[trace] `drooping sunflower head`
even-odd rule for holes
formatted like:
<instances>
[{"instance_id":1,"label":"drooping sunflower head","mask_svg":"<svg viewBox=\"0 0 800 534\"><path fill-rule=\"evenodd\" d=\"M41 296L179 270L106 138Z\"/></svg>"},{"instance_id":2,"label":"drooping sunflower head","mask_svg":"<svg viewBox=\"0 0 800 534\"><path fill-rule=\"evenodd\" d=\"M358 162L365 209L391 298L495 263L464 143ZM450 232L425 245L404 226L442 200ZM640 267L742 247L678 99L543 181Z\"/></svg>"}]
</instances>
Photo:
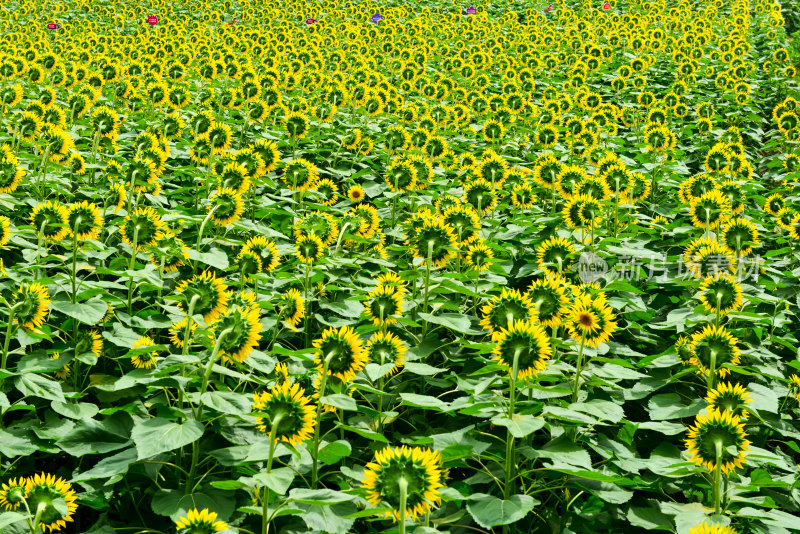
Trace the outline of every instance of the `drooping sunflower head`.
<instances>
[{"instance_id":1,"label":"drooping sunflower head","mask_svg":"<svg viewBox=\"0 0 800 534\"><path fill-rule=\"evenodd\" d=\"M489 268L494 258L494 254L491 248L481 241L472 243L467 250L464 257L464 264L478 272L484 272Z\"/></svg>"},{"instance_id":2,"label":"drooping sunflower head","mask_svg":"<svg viewBox=\"0 0 800 534\"><path fill-rule=\"evenodd\" d=\"M503 288L500 295L495 297L487 303L482 306L481 311L483 317L480 323L482 327L490 333L499 331L503 329L509 329L517 321L526 321L532 318L535 312L532 302L525 296L521 295L519 291L515 289Z\"/></svg>"},{"instance_id":3,"label":"drooping sunflower head","mask_svg":"<svg viewBox=\"0 0 800 534\"><path fill-rule=\"evenodd\" d=\"M524 182L515 184L513 187L511 195L513 205L522 210L527 210L532 208L538 200L530 184Z\"/></svg>"},{"instance_id":4,"label":"drooping sunflower head","mask_svg":"<svg viewBox=\"0 0 800 534\"><path fill-rule=\"evenodd\" d=\"M18 509L23 506L23 503L27 495L27 480L22 477L18 479L10 479L0 487L0 505L7 511L13 511Z\"/></svg>"},{"instance_id":5,"label":"drooping sunflower head","mask_svg":"<svg viewBox=\"0 0 800 534\"><path fill-rule=\"evenodd\" d=\"M714 408L709 408L706 414L698 415L695 421L695 425L689 429L686 442L687 451L691 456L691 461L713 471L718 461L722 471L726 474L733 471L736 467L742 468L751 443L746 439L747 435L739 418L728 411L720 411Z\"/></svg>"},{"instance_id":6,"label":"drooping sunflower head","mask_svg":"<svg viewBox=\"0 0 800 534\"><path fill-rule=\"evenodd\" d=\"M284 381L268 392L254 393L253 411L265 414L257 419L257 429L279 442L286 442L296 447L311 438L315 422L315 407L298 383L293 384L288 381Z\"/></svg>"},{"instance_id":7,"label":"drooping sunflower head","mask_svg":"<svg viewBox=\"0 0 800 534\"><path fill-rule=\"evenodd\" d=\"M530 320L515 321L507 328L503 328L493 334L493 339L495 346L492 359L508 370L509 374L513 374L515 367L517 371L515 379L521 381L533 377L543 370L552 354L551 342L543 327L535 324Z\"/></svg>"},{"instance_id":8,"label":"drooping sunflower head","mask_svg":"<svg viewBox=\"0 0 800 534\"><path fill-rule=\"evenodd\" d=\"M50 308L50 303L49 294L45 286L37 282L29 284L23 283L15 293L13 297L13 306L16 306L14 317L17 322L21 327L31 329L36 329L43 325Z\"/></svg>"},{"instance_id":9,"label":"drooping sunflower head","mask_svg":"<svg viewBox=\"0 0 800 534\"><path fill-rule=\"evenodd\" d=\"M599 225L602 220L602 204L594 197L584 194L574 194L567 202L562 211L562 215L567 226L585 228L591 229Z\"/></svg>"},{"instance_id":10,"label":"drooping sunflower head","mask_svg":"<svg viewBox=\"0 0 800 534\"><path fill-rule=\"evenodd\" d=\"M157 267L163 267L164 272L176 272L184 263L189 257L189 249L180 238L178 238L171 230L161 234L156 241L156 245L151 248L150 262Z\"/></svg>"},{"instance_id":11,"label":"drooping sunflower head","mask_svg":"<svg viewBox=\"0 0 800 534\"><path fill-rule=\"evenodd\" d=\"M700 292L698 296L708 313L724 316L731 311L739 309L743 303L743 294L741 286L733 276L728 273L718 273L714 275L705 278L700 287Z\"/></svg>"},{"instance_id":12,"label":"drooping sunflower head","mask_svg":"<svg viewBox=\"0 0 800 534\"><path fill-rule=\"evenodd\" d=\"M281 309L279 314L291 328L294 330L305 315L305 300L300 291L296 289L289 289L281 295L280 302Z\"/></svg>"},{"instance_id":13,"label":"drooping sunflower head","mask_svg":"<svg viewBox=\"0 0 800 534\"><path fill-rule=\"evenodd\" d=\"M317 168L313 163L301 158L294 158L285 165L282 179L287 188L297 191L307 191L319 178L319 173Z\"/></svg>"},{"instance_id":14,"label":"drooping sunflower head","mask_svg":"<svg viewBox=\"0 0 800 534\"><path fill-rule=\"evenodd\" d=\"M103 338L95 329L88 330L80 329L74 341L75 345L74 344L75 355L78 356L88 353L93 353L96 357L100 357L103 353Z\"/></svg>"},{"instance_id":15,"label":"drooping sunflower head","mask_svg":"<svg viewBox=\"0 0 800 534\"><path fill-rule=\"evenodd\" d=\"M436 268L444 266L454 255L454 250L457 244L455 235L452 226L446 223L443 218L438 216L426 218L419 229L406 233L406 240L414 256L425 261L430 260L431 267Z\"/></svg>"},{"instance_id":16,"label":"drooping sunflower head","mask_svg":"<svg viewBox=\"0 0 800 534\"><path fill-rule=\"evenodd\" d=\"M690 244L684 254L685 259L688 272L696 278L703 278L723 272L728 272L733 273L736 271L737 259L734 253L728 247L723 244L711 239L705 240L700 239L697 243L699 246L693 247L693 243Z\"/></svg>"},{"instance_id":17,"label":"drooping sunflower head","mask_svg":"<svg viewBox=\"0 0 800 534\"><path fill-rule=\"evenodd\" d=\"M459 243L462 244L471 243L480 237L481 222L476 211L471 205L458 203L449 207L442 213L442 218L448 225L452 227Z\"/></svg>"},{"instance_id":18,"label":"drooping sunflower head","mask_svg":"<svg viewBox=\"0 0 800 534\"><path fill-rule=\"evenodd\" d=\"M723 326L708 325L701 331L695 333L691 336L690 345L691 358L689 363L697 368L697 372L707 376L712 366L719 377L723 378L731 371L722 365L728 364L734 366L740 363L740 350L738 346L738 340Z\"/></svg>"},{"instance_id":19,"label":"drooping sunflower head","mask_svg":"<svg viewBox=\"0 0 800 534\"><path fill-rule=\"evenodd\" d=\"M533 306L535 321L543 325L551 327L555 327L560 325L564 316L567 314L569 300L567 297L565 288L566 284L563 278L557 275L550 275L545 278L534 281L528 288L526 296Z\"/></svg>"},{"instance_id":20,"label":"drooping sunflower head","mask_svg":"<svg viewBox=\"0 0 800 534\"><path fill-rule=\"evenodd\" d=\"M0 248L6 245L9 241L11 237L10 219L4 216L0 216Z\"/></svg>"},{"instance_id":21,"label":"drooping sunflower head","mask_svg":"<svg viewBox=\"0 0 800 534\"><path fill-rule=\"evenodd\" d=\"M735 384L721 382L713 389L709 391L705 399L708 403L709 409L715 409L721 411L727 411L738 417L747 417L749 413L745 405L753 401L746 389L740 384Z\"/></svg>"},{"instance_id":22,"label":"drooping sunflower head","mask_svg":"<svg viewBox=\"0 0 800 534\"><path fill-rule=\"evenodd\" d=\"M37 233L41 233L44 238L49 241L59 241L68 235L69 231L68 220L68 211L64 206L56 201L52 201L48 200L37 205L32 211L30 217L31 223Z\"/></svg>"},{"instance_id":23,"label":"drooping sunflower head","mask_svg":"<svg viewBox=\"0 0 800 534\"><path fill-rule=\"evenodd\" d=\"M537 258L538 266L548 275L560 275L570 270L576 261L576 252L573 244L561 237L554 236L541 243L537 248Z\"/></svg>"},{"instance_id":24,"label":"drooping sunflower head","mask_svg":"<svg viewBox=\"0 0 800 534\"><path fill-rule=\"evenodd\" d=\"M737 217L728 221L724 227L721 236L721 241L731 249L736 252L741 256L748 256L760 243L757 227L752 221L741 217Z\"/></svg>"},{"instance_id":25,"label":"drooping sunflower head","mask_svg":"<svg viewBox=\"0 0 800 534\"><path fill-rule=\"evenodd\" d=\"M227 124L214 121L209 126L207 131L203 135L208 141L213 154L220 154L230 148L232 140L232 130Z\"/></svg>"},{"instance_id":26,"label":"drooping sunflower head","mask_svg":"<svg viewBox=\"0 0 800 534\"><path fill-rule=\"evenodd\" d=\"M216 519L218 516L216 512L211 512L207 509L199 510L195 508L188 511L186 516L180 516L175 525L179 534L212 534L229 529L227 523Z\"/></svg>"},{"instance_id":27,"label":"drooping sunflower head","mask_svg":"<svg viewBox=\"0 0 800 534\"><path fill-rule=\"evenodd\" d=\"M339 197L339 187L331 180L327 178L320 179L310 188L320 194L322 198L317 201L326 206L330 206L334 205Z\"/></svg>"},{"instance_id":28,"label":"drooping sunflower head","mask_svg":"<svg viewBox=\"0 0 800 534\"><path fill-rule=\"evenodd\" d=\"M313 234L320 238L324 245L331 245L336 239L338 235L338 223L334 216L328 213L318 211L307 214L298 220L293 227L296 236L307 234Z\"/></svg>"},{"instance_id":29,"label":"drooping sunflower head","mask_svg":"<svg viewBox=\"0 0 800 534\"><path fill-rule=\"evenodd\" d=\"M138 369L152 369L155 367L157 360L158 352L154 350L150 350L149 347L156 345L153 339L148 336L141 336L132 344L131 349L134 353L131 357L131 363Z\"/></svg>"},{"instance_id":30,"label":"drooping sunflower head","mask_svg":"<svg viewBox=\"0 0 800 534\"><path fill-rule=\"evenodd\" d=\"M216 336L222 340L219 342L221 355L224 361L234 360L240 363L244 361L258 344L262 327L260 320L260 307L256 306L245 307L233 306L221 314L221 315L212 328Z\"/></svg>"},{"instance_id":31,"label":"drooping sunflower head","mask_svg":"<svg viewBox=\"0 0 800 534\"><path fill-rule=\"evenodd\" d=\"M43 530L52 532L65 528L67 523L73 521L73 515L77 509L75 493L70 484L61 478L57 478L53 475L39 473L26 480L27 502L29 510L38 510L39 524ZM66 507L66 515L63 507L64 503ZM60 505L55 501L63 501Z\"/></svg>"},{"instance_id":32,"label":"drooping sunflower head","mask_svg":"<svg viewBox=\"0 0 800 534\"><path fill-rule=\"evenodd\" d=\"M310 128L309 120L305 114L298 112L292 112L286 115L284 122L284 126L290 138L294 138L299 139L305 137Z\"/></svg>"},{"instance_id":33,"label":"drooping sunflower head","mask_svg":"<svg viewBox=\"0 0 800 534\"><path fill-rule=\"evenodd\" d=\"M404 364L406 357L407 347L400 338L391 332L379 331L374 334L369 340L366 346L366 353L370 362L381 366L392 364L392 367L384 373L384 376L391 376L398 372Z\"/></svg>"},{"instance_id":34,"label":"drooping sunflower head","mask_svg":"<svg viewBox=\"0 0 800 534\"><path fill-rule=\"evenodd\" d=\"M319 259L323 255L325 246L322 240L313 233L301 234L296 240L295 249L297 258L303 263L310 264Z\"/></svg>"},{"instance_id":35,"label":"drooping sunflower head","mask_svg":"<svg viewBox=\"0 0 800 534\"><path fill-rule=\"evenodd\" d=\"M364 302L364 310L365 314L376 326L393 324L396 320L394 316L403 314L403 292L398 290L393 286L383 285L379 285L368 294Z\"/></svg>"},{"instance_id":36,"label":"drooping sunflower head","mask_svg":"<svg viewBox=\"0 0 800 534\"><path fill-rule=\"evenodd\" d=\"M391 191L398 192L412 191L415 187L417 182L417 172L415 167L410 161L398 158L394 158L387 169L384 179Z\"/></svg>"},{"instance_id":37,"label":"drooping sunflower head","mask_svg":"<svg viewBox=\"0 0 800 534\"><path fill-rule=\"evenodd\" d=\"M95 204L84 201L70 204L68 211L68 227L78 240L97 239L103 224L103 219L101 215L101 211Z\"/></svg>"},{"instance_id":38,"label":"drooping sunflower head","mask_svg":"<svg viewBox=\"0 0 800 534\"><path fill-rule=\"evenodd\" d=\"M254 252L260 259L263 272L268 273L273 271L278 265L280 257L280 253L274 243L262 236L254 236L248 240L242 248L242 252Z\"/></svg>"},{"instance_id":39,"label":"drooping sunflower head","mask_svg":"<svg viewBox=\"0 0 800 534\"><path fill-rule=\"evenodd\" d=\"M427 449L402 446L398 448L387 447L376 453L374 462L367 463L362 486L367 491L367 500L374 505L386 505L393 510L386 513L385 517L391 517L395 520L400 519L401 487L405 488L406 500L405 517L412 520L431 511L440 501L439 492L443 485L442 459L440 453Z\"/></svg>"},{"instance_id":40,"label":"drooping sunflower head","mask_svg":"<svg viewBox=\"0 0 800 534\"><path fill-rule=\"evenodd\" d=\"M238 220L244 211L244 203L240 193L233 189L228 187L215 190L210 199L208 210L215 225L222 227L232 224Z\"/></svg>"},{"instance_id":41,"label":"drooping sunflower head","mask_svg":"<svg viewBox=\"0 0 800 534\"><path fill-rule=\"evenodd\" d=\"M694 199L690 207L690 213L694 226L701 228L713 228L724 222L729 216L731 212L731 206L730 199L720 191L716 189L703 193L699 198Z\"/></svg>"},{"instance_id":42,"label":"drooping sunflower head","mask_svg":"<svg viewBox=\"0 0 800 534\"><path fill-rule=\"evenodd\" d=\"M688 534L737 534L737 532L730 526L715 524L710 524L704 521L703 523L693 526L688 530Z\"/></svg>"},{"instance_id":43,"label":"drooping sunflower head","mask_svg":"<svg viewBox=\"0 0 800 534\"><path fill-rule=\"evenodd\" d=\"M236 269L245 280L262 271L262 261L260 256L255 251L242 249L236 257Z\"/></svg>"},{"instance_id":44,"label":"drooping sunflower head","mask_svg":"<svg viewBox=\"0 0 800 534\"><path fill-rule=\"evenodd\" d=\"M368 356L358 335L350 326L343 326L339 329L331 328L324 330L321 337L313 341L313 345L316 349L315 367L321 373L327 360L328 374L336 377L345 382L351 381L359 371L363 369L368 360Z\"/></svg>"},{"instance_id":45,"label":"drooping sunflower head","mask_svg":"<svg viewBox=\"0 0 800 534\"><path fill-rule=\"evenodd\" d=\"M178 284L175 290L177 294L182 295L183 299L179 301L179 305L183 311L192 315L196 314L203 315L206 325L216 321L227 308L230 296L223 278L218 278L212 273L208 271L204 272Z\"/></svg>"},{"instance_id":46,"label":"drooping sunflower head","mask_svg":"<svg viewBox=\"0 0 800 534\"><path fill-rule=\"evenodd\" d=\"M247 167L243 164L233 161L229 163L225 164L225 159L220 158L216 164L222 167L218 173L218 182L221 188L232 189L239 194L244 194L250 187L252 183Z\"/></svg>"},{"instance_id":47,"label":"drooping sunflower head","mask_svg":"<svg viewBox=\"0 0 800 534\"><path fill-rule=\"evenodd\" d=\"M157 240L161 235L164 224L159 214L150 206L136 208L133 213L126 216L125 221L119 230L122 241L131 247L151 246L155 245Z\"/></svg>"}]
</instances>

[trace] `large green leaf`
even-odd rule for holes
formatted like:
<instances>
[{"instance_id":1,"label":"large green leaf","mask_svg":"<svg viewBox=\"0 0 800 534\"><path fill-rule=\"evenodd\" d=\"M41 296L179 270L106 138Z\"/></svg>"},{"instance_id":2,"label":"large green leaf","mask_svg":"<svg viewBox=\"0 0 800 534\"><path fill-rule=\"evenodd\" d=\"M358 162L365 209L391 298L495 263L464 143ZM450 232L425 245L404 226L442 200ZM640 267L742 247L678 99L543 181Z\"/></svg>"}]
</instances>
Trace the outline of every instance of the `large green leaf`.
<instances>
[{"instance_id":1,"label":"large green leaf","mask_svg":"<svg viewBox=\"0 0 800 534\"><path fill-rule=\"evenodd\" d=\"M467 505L467 509L475 521L482 527L487 529L498 526L511 524L525 517L535 506L539 501L528 495L513 495L507 501L490 495L477 493L470 496L470 500Z\"/></svg>"},{"instance_id":2,"label":"large green leaf","mask_svg":"<svg viewBox=\"0 0 800 534\"><path fill-rule=\"evenodd\" d=\"M161 418L153 418L135 424L131 433L132 438L138 451L138 459L146 459L161 453L173 450L192 443L202 436L204 428L202 424L193 420L188 420L182 423L178 423Z\"/></svg>"}]
</instances>

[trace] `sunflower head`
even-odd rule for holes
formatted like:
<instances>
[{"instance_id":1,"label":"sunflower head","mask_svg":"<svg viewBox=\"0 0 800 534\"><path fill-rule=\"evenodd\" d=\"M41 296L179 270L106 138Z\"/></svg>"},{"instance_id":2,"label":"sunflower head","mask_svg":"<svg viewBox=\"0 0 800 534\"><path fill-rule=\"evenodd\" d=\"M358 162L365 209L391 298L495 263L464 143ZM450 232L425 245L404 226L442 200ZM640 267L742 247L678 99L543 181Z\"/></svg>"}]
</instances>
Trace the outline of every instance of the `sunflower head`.
<instances>
[{"instance_id":1,"label":"sunflower head","mask_svg":"<svg viewBox=\"0 0 800 534\"><path fill-rule=\"evenodd\" d=\"M704 521L703 523L693 526L688 530L688 534L738 534L732 527L716 524L710 524Z\"/></svg>"},{"instance_id":2,"label":"sunflower head","mask_svg":"<svg viewBox=\"0 0 800 534\"><path fill-rule=\"evenodd\" d=\"M150 206L136 208L133 213L129 214L125 217L125 221L119 230L122 241L131 247L151 246L155 245L163 230L164 224L159 214Z\"/></svg>"},{"instance_id":3,"label":"sunflower head","mask_svg":"<svg viewBox=\"0 0 800 534\"><path fill-rule=\"evenodd\" d=\"M508 329L517 321L525 321L533 317L534 313L534 308L532 303L516 289L503 288L501 294L482 306L481 310L483 317L480 323L483 328L489 332L495 332L504 329Z\"/></svg>"},{"instance_id":4,"label":"sunflower head","mask_svg":"<svg viewBox=\"0 0 800 534\"><path fill-rule=\"evenodd\" d=\"M77 508L75 493L70 484L61 478L57 478L51 474L37 474L27 480L26 484L28 509L33 510L39 510L39 523L45 531L53 532L65 528L67 523L73 521L73 515ZM57 506L56 501L62 501L61 506ZM64 515L64 504L67 513Z\"/></svg>"},{"instance_id":5,"label":"sunflower head","mask_svg":"<svg viewBox=\"0 0 800 534\"><path fill-rule=\"evenodd\" d=\"M740 362L740 350L738 346L738 339L731 335L724 326L716 326L708 325L703 330L692 334L690 342L690 364L694 366L700 374L707 375L712 367L715 369L715 374L723 378L731 371L722 365L727 364L735 366Z\"/></svg>"},{"instance_id":6,"label":"sunflower head","mask_svg":"<svg viewBox=\"0 0 800 534\"><path fill-rule=\"evenodd\" d=\"M50 303L49 294L45 286L37 282L29 284L25 283L20 286L13 296L14 318L21 327L31 329L36 329L43 325L50 308Z\"/></svg>"},{"instance_id":7,"label":"sunflower head","mask_svg":"<svg viewBox=\"0 0 800 534\"><path fill-rule=\"evenodd\" d=\"M535 321L543 325L553 327L559 326L566 315L568 311L568 300L565 289L566 283L562 277L555 275L550 275L545 278L534 281L529 287L525 295L528 301L532 304L534 311L534 317Z\"/></svg>"},{"instance_id":8,"label":"sunflower head","mask_svg":"<svg viewBox=\"0 0 800 534\"><path fill-rule=\"evenodd\" d=\"M588 294L580 294L575 300L568 313L569 317L567 325L571 337L577 341L584 342L589 346L595 348L600 344L609 340L617 326L613 311L607 303L602 293L593 298Z\"/></svg>"},{"instance_id":9,"label":"sunflower head","mask_svg":"<svg viewBox=\"0 0 800 534\"><path fill-rule=\"evenodd\" d=\"M443 485L442 459L440 453L427 449L402 446L398 448L387 447L376 453L374 462L367 463L362 486L367 491L367 501L376 506L383 504L391 508L392 512L388 512L384 515L398 521L400 517L401 490L406 493L406 508L404 515L412 520L431 511L440 501L439 492Z\"/></svg>"},{"instance_id":10,"label":"sunflower head","mask_svg":"<svg viewBox=\"0 0 800 534\"><path fill-rule=\"evenodd\" d=\"M406 233L406 239L414 256L425 261L430 260L431 267L436 268L444 266L454 255L454 251L457 244L456 237L452 226L446 223L441 216L425 218L421 226Z\"/></svg>"},{"instance_id":11,"label":"sunflower head","mask_svg":"<svg viewBox=\"0 0 800 534\"><path fill-rule=\"evenodd\" d=\"M296 191L305 191L312 187L319 178L319 172L317 168L313 163L301 158L291 159L285 166L282 178L285 185L289 188Z\"/></svg>"},{"instance_id":12,"label":"sunflower head","mask_svg":"<svg viewBox=\"0 0 800 534\"><path fill-rule=\"evenodd\" d=\"M537 258L538 266L548 275L560 275L570 270L576 261L576 252L574 246L568 241L561 237L553 236L539 245L537 249Z\"/></svg>"},{"instance_id":13,"label":"sunflower head","mask_svg":"<svg viewBox=\"0 0 800 534\"><path fill-rule=\"evenodd\" d=\"M395 286L379 285L371 291L364 302L364 311L366 315L376 326L385 325L390 325L396 321L394 316L403 314L403 291L399 291Z\"/></svg>"},{"instance_id":14,"label":"sunflower head","mask_svg":"<svg viewBox=\"0 0 800 534\"><path fill-rule=\"evenodd\" d=\"M41 233L44 238L49 241L59 241L69 234L68 217L68 212L66 208L56 201L49 201L49 200L37 205L31 213L30 217L31 223L37 233Z\"/></svg>"},{"instance_id":15,"label":"sunflower head","mask_svg":"<svg viewBox=\"0 0 800 534\"><path fill-rule=\"evenodd\" d=\"M24 477L17 479L11 479L4 483L0 489L0 505L7 511L11 511L16 510L22 506L24 501L27 496L27 481Z\"/></svg>"},{"instance_id":16,"label":"sunflower head","mask_svg":"<svg viewBox=\"0 0 800 534\"><path fill-rule=\"evenodd\" d=\"M742 468L750 443L740 418L725 410L721 411L714 408L709 408L706 414L697 415L694 426L690 428L687 435L686 446L692 462L705 467L711 472L719 462L722 473L729 473L737 467Z\"/></svg>"},{"instance_id":17,"label":"sunflower head","mask_svg":"<svg viewBox=\"0 0 800 534\"><path fill-rule=\"evenodd\" d=\"M97 239L103 224L103 220L100 209L94 204L86 201L81 201L70 205L68 209L68 226L71 233L73 233L77 240Z\"/></svg>"},{"instance_id":18,"label":"sunflower head","mask_svg":"<svg viewBox=\"0 0 800 534\"><path fill-rule=\"evenodd\" d=\"M513 322L508 328L503 328L493 334L493 339L495 346L492 359L508 370L509 374L513 374L515 366L518 374L514 379L522 381L536 375L543 370L552 354L551 342L543 327L527 320Z\"/></svg>"},{"instance_id":19,"label":"sunflower head","mask_svg":"<svg viewBox=\"0 0 800 534\"><path fill-rule=\"evenodd\" d=\"M407 348L400 338L391 332L379 331L374 334L369 340L366 347L366 353L370 362L381 366L392 364L392 366L383 376L388 376L395 375L404 364L406 357Z\"/></svg>"},{"instance_id":20,"label":"sunflower head","mask_svg":"<svg viewBox=\"0 0 800 534\"><path fill-rule=\"evenodd\" d=\"M147 336L140 336L133 344L130 350L135 352L131 357L131 363L138 369L152 369L156 366L158 352L153 350L148 350L148 348L156 345L153 339Z\"/></svg>"},{"instance_id":21,"label":"sunflower head","mask_svg":"<svg viewBox=\"0 0 800 534\"><path fill-rule=\"evenodd\" d=\"M368 358L358 334L348 326L343 326L339 329L331 328L324 330L321 337L313 341L313 345L316 349L315 365L318 371L322 372L327 361L328 375L336 377L345 383L351 381L359 371L363 370Z\"/></svg>"},{"instance_id":22,"label":"sunflower head","mask_svg":"<svg viewBox=\"0 0 800 534\"><path fill-rule=\"evenodd\" d=\"M281 384L274 386L270 392L254 393L253 402L253 411L263 414L257 421L257 429L279 442L286 442L296 447L310 438L314 428L315 407L298 383L292 384L285 379Z\"/></svg>"},{"instance_id":23,"label":"sunflower head","mask_svg":"<svg viewBox=\"0 0 800 534\"><path fill-rule=\"evenodd\" d=\"M230 296L223 279L216 277L212 272L204 271L204 272L180 283L176 288L176 293L184 297L178 304L186 313L203 315L206 324L216 321L223 312L227 309Z\"/></svg>"},{"instance_id":24,"label":"sunflower head","mask_svg":"<svg viewBox=\"0 0 800 534\"><path fill-rule=\"evenodd\" d=\"M494 258L494 254L491 248L489 248L484 242L477 242L470 245L466 252L464 259L464 264L478 272L485 272L490 266Z\"/></svg>"},{"instance_id":25,"label":"sunflower head","mask_svg":"<svg viewBox=\"0 0 800 534\"><path fill-rule=\"evenodd\" d=\"M179 534L212 534L229 529L225 522L218 520L217 512L211 512L207 509L199 510L195 508L188 511L186 516L181 516L176 522L175 526Z\"/></svg>"},{"instance_id":26,"label":"sunflower head","mask_svg":"<svg viewBox=\"0 0 800 534\"><path fill-rule=\"evenodd\" d=\"M727 411L738 417L748 417L748 411L744 405L753 401L746 389L739 384L735 384L720 382L716 387L709 391L705 399L708 403L709 409L715 409L721 411Z\"/></svg>"},{"instance_id":27,"label":"sunflower head","mask_svg":"<svg viewBox=\"0 0 800 534\"><path fill-rule=\"evenodd\" d=\"M244 211L244 203L240 193L236 190L227 187L216 190L211 196L208 209L214 224L221 227L227 226L237 221L241 216Z\"/></svg>"},{"instance_id":28,"label":"sunflower head","mask_svg":"<svg viewBox=\"0 0 800 534\"><path fill-rule=\"evenodd\" d=\"M280 315L291 328L295 329L305 315L305 300L300 291L296 289L289 289L281 295L280 302Z\"/></svg>"},{"instance_id":29,"label":"sunflower head","mask_svg":"<svg viewBox=\"0 0 800 534\"><path fill-rule=\"evenodd\" d=\"M700 287L699 298L708 313L724 315L741 307L743 303L743 293L741 287L734 277L727 273L718 273L715 275L706 277Z\"/></svg>"},{"instance_id":30,"label":"sunflower head","mask_svg":"<svg viewBox=\"0 0 800 534\"><path fill-rule=\"evenodd\" d=\"M232 306L222 314L212 327L216 336L223 336L220 342L220 353L224 361L234 360L240 363L244 361L258 344L262 327L260 320L260 306Z\"/></svg>"}]
</instances>

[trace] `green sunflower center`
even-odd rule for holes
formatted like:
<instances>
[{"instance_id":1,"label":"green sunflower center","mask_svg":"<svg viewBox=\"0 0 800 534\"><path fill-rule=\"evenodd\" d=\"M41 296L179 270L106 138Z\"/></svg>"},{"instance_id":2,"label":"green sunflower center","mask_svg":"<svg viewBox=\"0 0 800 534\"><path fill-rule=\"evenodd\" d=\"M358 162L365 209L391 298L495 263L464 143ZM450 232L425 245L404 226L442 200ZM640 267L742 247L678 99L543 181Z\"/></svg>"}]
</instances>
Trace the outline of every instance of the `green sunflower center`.
<instances>
[{"instance_id":1,"label":"green sunflower center","mask_svg":"<svg viewBox=\"0 0 800 534\"><path fill-rule=\"evenodd\" d=\"M67 509L67 506L63 499L63 495L55 488L45 485L36 485L29 492L28 499L31 504L31 511L37 510L41 506L43 506L40 516L40 523L46 525L54 523L68 515L60 513L57 508Z\"/></svg>"}]
</instances>

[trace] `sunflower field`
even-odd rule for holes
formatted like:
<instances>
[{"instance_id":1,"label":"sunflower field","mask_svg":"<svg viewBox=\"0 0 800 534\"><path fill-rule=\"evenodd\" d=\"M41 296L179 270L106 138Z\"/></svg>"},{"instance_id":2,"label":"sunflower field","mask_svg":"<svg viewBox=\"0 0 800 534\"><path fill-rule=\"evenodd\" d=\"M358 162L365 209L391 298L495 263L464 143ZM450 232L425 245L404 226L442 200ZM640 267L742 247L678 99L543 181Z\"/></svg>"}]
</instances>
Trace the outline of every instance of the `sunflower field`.
<instances>
[{"instance_id":1,"label":"sunflower field","mask_svg":"<svg viewBox=\"0 0 800 534\"><path fill-rule=\"evenodd\" d=\"M800 8L789 0L638 0L509 1L475 6L435 1L6 0L0 7L0 528L2 534L416 533L572 533L781 534L800 531L800 194L800 46L797 42Z\"/></svg>"}]
</instances>

